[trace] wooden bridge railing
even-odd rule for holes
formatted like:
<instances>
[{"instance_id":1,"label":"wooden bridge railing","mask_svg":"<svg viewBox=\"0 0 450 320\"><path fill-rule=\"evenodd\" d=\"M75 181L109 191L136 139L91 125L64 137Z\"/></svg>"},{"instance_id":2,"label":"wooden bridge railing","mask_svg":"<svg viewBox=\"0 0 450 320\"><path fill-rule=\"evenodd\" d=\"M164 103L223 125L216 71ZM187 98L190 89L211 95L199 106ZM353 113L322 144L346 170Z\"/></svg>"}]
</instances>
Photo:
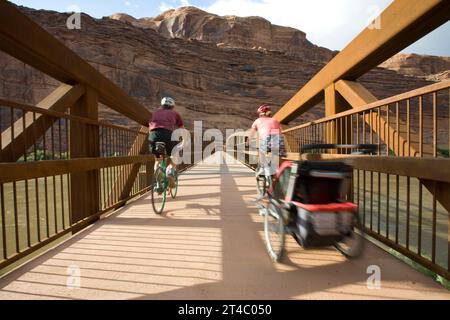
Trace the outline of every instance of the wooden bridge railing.
<instances>
[{"instance_id":1,"label":"wooden bridge railing","mask_svg":"<svg viewBox=\"0 0 450 320\"><path fill-rule=\"evenodd\" d=\"M16 6L6 1L0 1L0 50L58 80L62 84L35 106L2 99L0 105L0 270L67 234L75 232L95 221L102 215L121 206L130 199L149 190L153 169L154 157L148 154L148 123L151 113L63 44L18 10ZM125 127L99 120L99 107L100 103L123 115L131 125ZM185 164L179 169L185 169L191 165Z\"/></svg>"},{"instance_id":2,"label":"wooden bridge railing","mask_svg":"<svg viewBox=\"0 0 450 320\"><path fill-rule=\"evenodd\" d=\"M141 194L149 189L149 180L137 179L139 170L145 172L150 179L154 158L147 154L147 128L131 129L96 120L43 109L37 107L0 100L0 122L2 126L0 176L1 250L0 269L12 263L62 236L71 232L75 232L95 221L103 214L122 205L134 196Z\"/></svg>"}]
</instances>

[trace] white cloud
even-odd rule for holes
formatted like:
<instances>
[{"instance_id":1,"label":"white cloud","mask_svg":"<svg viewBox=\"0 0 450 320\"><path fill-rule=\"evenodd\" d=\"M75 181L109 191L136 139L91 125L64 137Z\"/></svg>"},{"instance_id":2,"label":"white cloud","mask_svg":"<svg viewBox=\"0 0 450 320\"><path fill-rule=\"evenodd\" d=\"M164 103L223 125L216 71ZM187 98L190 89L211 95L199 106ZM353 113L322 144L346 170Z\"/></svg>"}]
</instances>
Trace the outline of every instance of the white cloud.
<instances>
[{"instance_id":1,"label":"white cloud","mask_svg":"<svg viewBox=\"0 0 450 320\"><path fill-rule=\"evenodd\" d=\"M160 13L171 9L180 8L178 7L192 6L192 4L188 1L190 0L171 0L171 2L173 3L169 4L166 2L161 2L159 6Z\"/></svg>"},{"instance_id":2,"label":"white cloud","mask_svg":"<svg viewBox=\"0 0 450 320\"><path fill-rule=\"evenodd\" d=\"M174 8L175 7L171 5L166 3L167 2L161 2L159 6L159 8L160 12L164 12Z\"/></svg>"},{"instance_id":3,"label":"white cloud","mask_svg":"<svg viewBox=\"0 0 450 320\"><path fill-rule=\"evenodd\" d=\"M374 8L379 8L380 12L392 2L391 0L300 0L217 0L203 10L220 15L255 16L260 16L265 18L275 24L292 27L306 32L309 40L316 44L324 46L333 49L341 49L350 41L365 27L369 24L373 16Z\"/></svg>"},{"instance_id":4,"label":"white cloud","mask_svg":"<svg viewBox=\"0 0 450 320\"><path fill-rule=\"evenodd\" d=\"M129 7L133 6L134 8L138 8L141 6L135 3L130 2L132 1L125 1L125 2L124 4Z\"/></svg>"}]
</instances>

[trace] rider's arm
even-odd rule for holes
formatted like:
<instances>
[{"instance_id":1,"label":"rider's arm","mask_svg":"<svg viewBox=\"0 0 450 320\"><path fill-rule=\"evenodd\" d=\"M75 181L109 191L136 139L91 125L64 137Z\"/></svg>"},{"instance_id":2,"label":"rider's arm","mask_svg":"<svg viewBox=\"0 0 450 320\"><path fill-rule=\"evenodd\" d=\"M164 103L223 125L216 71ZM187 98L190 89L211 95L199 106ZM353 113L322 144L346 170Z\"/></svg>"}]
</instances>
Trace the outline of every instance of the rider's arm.
<instances>
[{"instance_id":1,"label":"rider's arm","mask_svg":"<svg viewBox=\"0 0 450 320\"><path fill-rule=\"evenodd\" d=\"M176 124L178 128L184 128L184 124L182 119L179 113L176 113Z\"/></svg>"},{"instance_id":2,"label":"rider's arm","mask_svg":"<svg viewBox=\"0 0 450 320\"><path fill-rule=\"evenodd\" d=\"M249 131L249 140L251 140L257 137L257 130L253 128L252 127Z\"/></svg>"},{"instance_id":3,"label":"rider's arm","mask_svg":"<svg viewBox=\"0 0 450 320\"><path fill-rule=\"evenodd\" d=\"M249 138L250 140L254 138L256 138L258 130L258 120L259 119L255 120L251 127L251 129L249 131Z\"/></svg>"},{"instance_id":4,"label":"rider's arm","mask_svg":"<svg viewBox=\"0 0 450 320\"><path fill-rule=\"evenodd\" d=\"M246 145L249 146L252 141L258 138L258 133L256 125L254 124L251 129L247 131L248 135L248 140L246 141Z\"/></svg>"}]
</instances>

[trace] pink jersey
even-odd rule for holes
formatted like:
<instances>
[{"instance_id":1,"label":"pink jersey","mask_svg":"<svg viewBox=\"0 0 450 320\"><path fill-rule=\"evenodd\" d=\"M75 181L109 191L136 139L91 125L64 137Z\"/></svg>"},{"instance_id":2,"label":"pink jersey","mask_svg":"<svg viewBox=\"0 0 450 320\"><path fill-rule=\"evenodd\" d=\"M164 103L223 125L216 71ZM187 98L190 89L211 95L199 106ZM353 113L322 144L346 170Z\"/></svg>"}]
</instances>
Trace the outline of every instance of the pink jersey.
<instances>
[{"instance_id":1,"label":"pink jersey","mask_svg":"<svg viewBox=\"0 0 450 320\"><path fill-rule=\"evenodd\" d=\"M281 126L279 122L273 118L269 117L261 117L256 120L252 125L252 129L257 130L259 134L259 137L262 138L272 135L280 135L282 130L281 131Z\"/></svg>"},{"instance_id":2,"label":"pink jersey","mask_svg":"<svg viewBox=\"0 0 450 320\"><path fill-rule=\"evenodd\" d=\"M183 122L180 115L176 111L169 109L163 109L161 108L156 110L156 111L152 113L152 119L149 125L150 131L152 130L161 128L173 131L183 126Z\"/></svg>"}]
</instances>

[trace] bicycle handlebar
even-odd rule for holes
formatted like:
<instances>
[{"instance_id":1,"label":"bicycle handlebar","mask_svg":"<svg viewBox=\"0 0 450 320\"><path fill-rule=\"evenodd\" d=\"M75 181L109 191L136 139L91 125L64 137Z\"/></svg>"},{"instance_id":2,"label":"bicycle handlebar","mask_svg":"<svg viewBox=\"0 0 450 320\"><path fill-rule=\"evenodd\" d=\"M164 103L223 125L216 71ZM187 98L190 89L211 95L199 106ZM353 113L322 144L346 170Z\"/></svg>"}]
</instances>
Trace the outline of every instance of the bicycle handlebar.
<instances>
[{"instance_id":1,"label":"bicycle handlebar","mask_svg":"<svg viewBox=\"0 0 450 320\"><path fill-rule=\"evenodd\" d=\"M360 154L371 154L376 153L376 151L378 147L376 144L310 144L302 147L300 152L301 154L305 153L305 151L309 150L330 149L358 149L364 151Z\"/></svg>"}]
</instances>

